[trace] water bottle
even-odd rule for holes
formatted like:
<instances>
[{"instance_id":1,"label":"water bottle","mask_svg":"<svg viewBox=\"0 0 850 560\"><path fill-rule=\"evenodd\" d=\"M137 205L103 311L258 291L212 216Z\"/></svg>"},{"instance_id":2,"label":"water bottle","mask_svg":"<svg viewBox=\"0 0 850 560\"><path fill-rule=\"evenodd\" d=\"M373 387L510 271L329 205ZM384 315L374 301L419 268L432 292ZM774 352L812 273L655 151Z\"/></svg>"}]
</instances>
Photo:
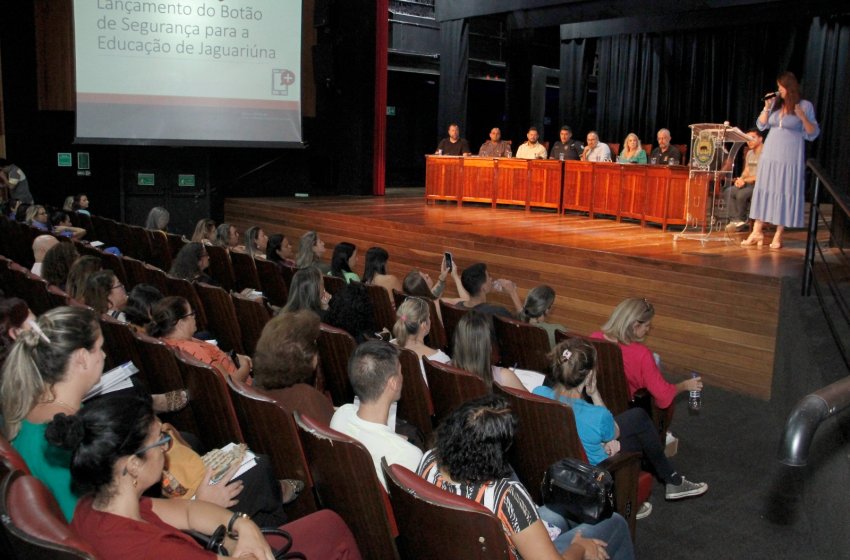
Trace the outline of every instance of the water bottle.
<instances>
[{"instance_id":1,"label":"water bottle","mask_svg":"<svg viewBox=\"0 0 850 560\"><path fill-rule=\"evenodd\" d=\"M702 403L701 396L701 390L693 390L689 391L688 406L690 410L695 411L700 411ZM700 375L696 372L691 372L691 377L696 379Z\"/></svg>"}]
</instances>

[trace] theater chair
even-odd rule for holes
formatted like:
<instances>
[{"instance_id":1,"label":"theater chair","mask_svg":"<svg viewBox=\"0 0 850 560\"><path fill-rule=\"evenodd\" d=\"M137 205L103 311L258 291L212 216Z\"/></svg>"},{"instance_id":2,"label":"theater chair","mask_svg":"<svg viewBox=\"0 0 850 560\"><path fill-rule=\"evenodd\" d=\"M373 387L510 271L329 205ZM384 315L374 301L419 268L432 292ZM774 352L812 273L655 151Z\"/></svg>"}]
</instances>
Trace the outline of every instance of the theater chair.
<instances>
[{"instance_id":1,"label":"theater chair","mask_svg":"<svg viewBox=\"0 0 850 560\"><path fill-rule=\"evenodd\" d=\"M482 379L471 373L459 368L450 365L436 362L424 357L423 362L434 409L434 425L439 425L443 418L466 401L486 395L490 392Z\"/></svg>"},{"instance_id":2,"label":"theater chair","mask_svg":"<svg viewBox=\"0 0 850 560\"><path fill-rule=\"evenodd\" d=\"M261 291L262 287L257 270L254 258L247 254L236 251L231 251L230 255L234 272L237 292L248 289Z\"/></svg>"},{"instance_id":3,"label":"theater chair","mask_svg":"<svg viewBox=\"0 0 850 560\"><path fill-rule=\"evenodd\" d=\"M519 420L514 442L508 453L510 463L536 503L542 503L541 484L545 473L549 466L560 459L569 457L587 462L587 458L577 432L573 411L569 406L554 400L511 388L494 385L494 391L508 399L511 409ZM640 471L640 454L635 452L620 452L597 465L609 471L614 480L615 509L627 520L633 541L635 537L636 514L641 504L649 498L653 482L651 474Z\"/></svg>"},{"instance_id":4,"label":"theater chair","mask_svg":"<svg viewBox=\"0 0 850 560\"><path fill-rule=\"evenodd\" d=\"M47 488L38 480L19 471L8 473L0 485L0 517L9 543L17 558L31 560L97 559L97 555L92 547L70 529L55 499Z\"/></svg>"},{"instance_id":5,"label":"theater chair","mask_svg":"<svg viewBox=\"0 0 850 560\"><path fill-rule=\"evenodd\" d=\"M306 458L291 410L277 400L258 391L247 385L228 377L227 382L230 395L241 430L249 447L252 451L269 457L277 479L295 479L304 481L306 488L299 498L285 509L290 521L318 510L313 490L313 485ZM333 414L331 405L324 396L316 392L319 398L324 399Z\"/></svg>"},{"instance_id":6,"label":"theater chair","mask_svg":"<svg viewBox=\"0 0 850 560\"><path fill-rule=\"evenodd\" d=\"M142 362L136 349L134 333L128 325L106 314L101 314L100 319L101 332L104 338L103 349L106 355L104 366L104 371L108 371L129 361L138 367L142 368Z\"/></svg>"},{"instance_id":7,"label":"theater chair","mask_svg":"<svg viewBox=\"0 0 850 560\"><path fill-rule=\"evenodd\" d=\"M425 339L425 344L432 348L439 349L444 351L448 351L448 344L445 330L440 316L437 311L435 300L428 298L422 298L428 303L431 326L430 330ZM393 299L397 310L408 296L408 295L393 289Z\"/></svg>"},{"instance_id":8,"label":"theater chair","mask_svg":"<svg viewBox=\"0 0 850 560\"><path fill-rule=\"evenodd\" d=\"M239 354L246 354L243 345L243 338L233 302L230 296L224 289L201 282L194 282L193 286L204 309L209 324L214 326L219 347L225 351L235 350Z\"/></svg>"},{"instance_id":9,"label":"theater chair","mask_svg":"<svg viewBox=\"0 0 850 560\"><path fill-rule=\"evenodd\" d=\"M215 245L204 245L209 257L209 274L219 282L225 291L230 292L235 286L235 277L230 256L228 250L223 247Z\"/></svg>"},{"instance_id":10,"label":"theater chair","mask_svg":"<svg viewBox=\"0 0 850 560\"><path fill-rule=\"evenodd\" d=\"M148 277L148 270L146 267L144 262L125 255L121 257L122 265L124 269L127 280L125 286L128 292L134 287L139 284L152 284Z\"/></svg>"},{"instance_id":11,"label":"theater chair","mask_svg":"<svg viewBox=\"0 0 850 560\"><path fill-rule=\"evenodd\" d=\"M493 320L496 335L501 355L501 362L504 367L513 367L545 373L551 367L547 356L550 350L548 335L542 328L516 320L494 315Z\"/></svg>"},{"instance_id":12,"label":"theater chair","mask_svg":"<svg viewBox=\"0 0 850 560\"><path fill-rule=\"evenodd\" d=\"M377 329L386 329L391 332L396 320L396 310L392 302L386 289L380 286L364 284L373 306L375 317L375 324Z\"/></svg>"},{"instance_id":13,"label":"theater chair","mask_svg":"<svg viewBox=\"0 0 850 560\"><path fill-rule=\"evenodd\" d=\"M469 312L469 309L450 304L442 300L439 300L440 311L445 332L448 347L451 349L453 342L454 331L458 323L465 313ZM451 350L448 355L452 355Z\"/></svg>"},{"instance_id":14,"label":"theater chair","mask_svg":"<svg viewBox=\"0 0 850 560\"><path fill-rule=\"evenodd\" d=\"M387 465L386 460L382 458L382 466L389 492L389 497L399 529L397 543L399 551L405 560L430 560L439 558L473 560L509 559L513 557L500 520L489 509L474 501L451 493L431 484L401 465Z\"/></svg>"},{"instance_id":15,"label":"theater chair","mask_svg":"<svg viewBox=\"0 0 850 560\"><path fill-rule=\"evenodd\" d=\"M239 324L242 335L242 339L243 347L248 355L253 356L255 352L257 343L267 322L271 319L271 314L265 302L261 299L250 298L240 294L232 293L231 297Z\"/></svg>"},{"instance_id":16,"label":"theater chair","mask_svg":"<svg viewBox=\"0 0 850 560\"><path fill-rule=\"evenodd\" d=\"M26 474L31 474L29 469L25 461L4 435L0 434L0 461L7 471L20 471Z\"/></svg>"},{"instance_id":17,"label":"theater chair","mask_svg":"<svg viewBox=\"0 0 850 560\"><path fill-rule=\"evenodd\" d=\"M263 259L257 259L254 261L258 272L260 284L263 294L271 304L280 307L284 307L288 299L288 285L285 281L278 266L274 263Z\"/></svg>"},{"instance_id":18,"label":"theater chair","mask_svg":"<svg viewBox=\"0 0 850 560\"><path fill-rule=\"evenodd\" d=\"M371 560L400 560L395 544L395 538L398 534L388 497L377 476L372 458L367 450L361 443L314 420L308 416L294 412L295 421L298 426L320 506L331 509L341 516L353 533L363 558Z\"/></svg>"},{"instance_id":19,"label":"theater chair","mask_svg":"<svg viewBox=\"0 0 850 560\"><path fill-rule=\"evenodd\" d=\"M414 352L407 349L400 349L399 358L403 377L402 394L397 406L397 416L418 428L427 442L433 430L432 418L434 413L434 409L429 389L422 374L419 356Z\"/></svg>"},{"instance_id":20,"label":"theater chair","mask_svg":"<svg viewBox=\"0 0 850 560\"><path fill-rule=\"evenodd\" d=\"M346 285L345 280L339 277L335 276L327 275L323 275L323 281L325 290L332 296L333 296L339 291L343 289Z\"/></svg>"},{"instance_id":21,"label":"theater chair","mask_svg":"<svg viewBox=\"0 0 850 560\"><path fill-rule=\"evenodd\" d=\"M353 402L354 393L349 380L347 368L349 359L356 347L356 343L353 337L345 331L321 322L320 327L320 334L317 342L319 354L321 371L324 377L325 387L331 394L334 405L339 406Z\"/></svg>"}]
</instances>

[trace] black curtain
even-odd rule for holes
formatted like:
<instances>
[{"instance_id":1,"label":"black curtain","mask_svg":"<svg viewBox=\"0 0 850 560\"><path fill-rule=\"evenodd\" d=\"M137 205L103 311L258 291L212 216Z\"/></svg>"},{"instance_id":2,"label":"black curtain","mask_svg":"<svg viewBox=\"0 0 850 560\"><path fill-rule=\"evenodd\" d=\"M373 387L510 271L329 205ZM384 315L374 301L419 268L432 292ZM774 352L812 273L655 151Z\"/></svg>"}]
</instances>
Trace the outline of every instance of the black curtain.
<instances>
[{"instance_id":1,"label":"black curtain","mask_svg":"<svg viewBox=\"0 0 850 560\"><path fill-rule=\"evenodd\" d=\"M596 51L596 39L578 39L562 41L560 51L559 108L560 123L570 125L576 138L583 138L582 133L595 126L596 105L595 92L591 103L588 94Z\"/></svg>"},{"instance_id":2,"label":"black curtain","mask_svg":"<svg viewBox=\"0 0 850 560\"><path fill-rule=\"evenodd\" d=\"M467 20L453 20L440 23L440 75L438 108L437 137L442 138L447 136L448 125L453 122L459 125L462 137L466 137L466 121L468 86L469 28ZM437 141L433 147L436 149Z\"/></svg>"}]
</instances>

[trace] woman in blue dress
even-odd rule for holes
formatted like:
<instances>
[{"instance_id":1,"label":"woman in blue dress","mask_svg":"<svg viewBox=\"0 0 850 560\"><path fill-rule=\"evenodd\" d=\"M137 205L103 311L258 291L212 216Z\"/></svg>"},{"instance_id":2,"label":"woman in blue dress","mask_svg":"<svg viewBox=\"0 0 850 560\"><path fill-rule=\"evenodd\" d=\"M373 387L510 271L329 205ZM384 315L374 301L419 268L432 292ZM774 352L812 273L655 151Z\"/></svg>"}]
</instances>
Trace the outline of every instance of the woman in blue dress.
<instances>
[{"instance_id":1,"label":"woman in blue dress","mask_svg":"<svg viewBox=\"0 0 850 560\"><path fill-rule=\"evenodd\" d=\"M770 129L759 163L759 167L749 215L755 220L753 230L749 237L740 244L744 246L762 245L764 240L763 225L767 222L776 225L776 232L770 245L771 249L781 249L782 237L785 227L801 228L804 224L805 181L805 140L811 141L817 138L820 132L812 104L800 98L799 83L794 73L784 72L777 77L778 97L766 100L756 124L760 131Z\"/></svg>"}]
</instances>

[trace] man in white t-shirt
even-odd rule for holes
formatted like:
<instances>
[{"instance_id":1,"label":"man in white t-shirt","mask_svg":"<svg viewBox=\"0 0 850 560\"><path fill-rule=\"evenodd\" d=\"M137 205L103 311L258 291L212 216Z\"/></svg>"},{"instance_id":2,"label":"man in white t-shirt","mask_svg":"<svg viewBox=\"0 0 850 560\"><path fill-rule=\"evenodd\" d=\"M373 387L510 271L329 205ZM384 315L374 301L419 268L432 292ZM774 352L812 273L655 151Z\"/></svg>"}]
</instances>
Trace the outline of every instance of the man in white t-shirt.
<instances>
[{"instance_id":1,"label":"man in white t-shirt","mask_svg":"<svg viewBox=\"0 0 850 560\"><path fill-rule=\"evenodd\" d=\"M422 457L422 451L395 432L394 426L388 426L391 405L400 398L403 380L397 347L382 341L369 341L358 346L349 361L348 372L353 389L360 401L359 407L354 404L346 404L338 409L331 420L330 427L357 440L365 446L371 455L379 480L386 486L380 464L382 456L386 458L388 464L399 464L415 472Z\"/></svg>"}]
</instances>

